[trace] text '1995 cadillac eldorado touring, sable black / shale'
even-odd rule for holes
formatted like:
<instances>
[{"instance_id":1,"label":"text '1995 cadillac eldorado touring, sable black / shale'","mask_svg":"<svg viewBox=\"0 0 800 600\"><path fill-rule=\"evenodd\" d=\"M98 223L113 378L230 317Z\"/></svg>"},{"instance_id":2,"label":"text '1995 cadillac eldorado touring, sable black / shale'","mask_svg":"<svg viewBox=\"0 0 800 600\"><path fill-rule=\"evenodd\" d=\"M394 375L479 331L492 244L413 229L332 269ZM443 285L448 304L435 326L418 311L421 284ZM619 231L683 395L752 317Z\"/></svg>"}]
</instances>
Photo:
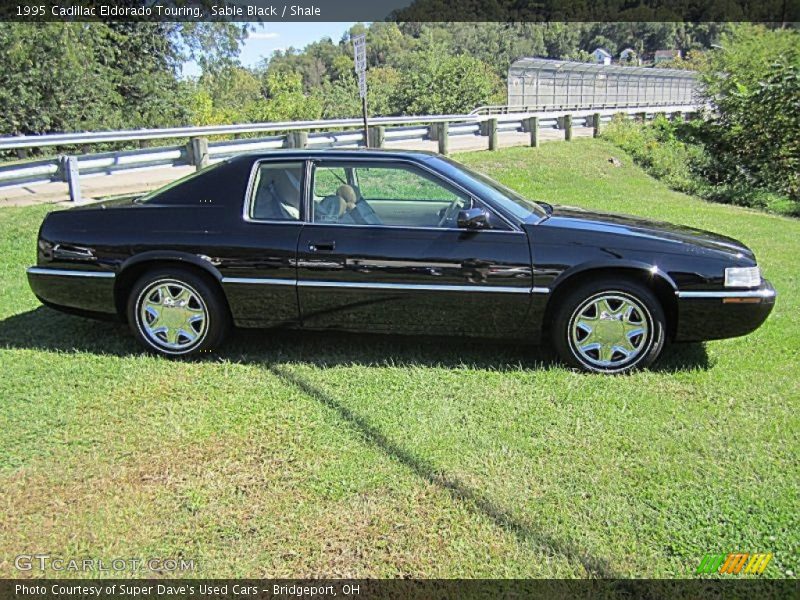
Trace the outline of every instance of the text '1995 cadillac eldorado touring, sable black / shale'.
<instances>
[{"instance_id":1,"label":"text '1995 cadillac eldorado touring, sable black / shale'","mask_svg":"<svg viewBox=\"0 0 800 600\"><path fill-rule=\"evenodd\" d=\"M429 153L358 150L295 150L236 156L136 200L110 201L48 214L40 228L37 265L27 270L34 294L47 306L89 316L111 316L128 321L135 336L150 350L173 357L209 351L220 344L231 326L507 338L536 343L550 341L566 364L589 371L617 374L652 364L666 343L732 337L752 332L767 318L775 302L775 289L762 276L752 251L734 239L694 229L531 201L498 183L447 158Z\"/></svg>"}]
</instances>

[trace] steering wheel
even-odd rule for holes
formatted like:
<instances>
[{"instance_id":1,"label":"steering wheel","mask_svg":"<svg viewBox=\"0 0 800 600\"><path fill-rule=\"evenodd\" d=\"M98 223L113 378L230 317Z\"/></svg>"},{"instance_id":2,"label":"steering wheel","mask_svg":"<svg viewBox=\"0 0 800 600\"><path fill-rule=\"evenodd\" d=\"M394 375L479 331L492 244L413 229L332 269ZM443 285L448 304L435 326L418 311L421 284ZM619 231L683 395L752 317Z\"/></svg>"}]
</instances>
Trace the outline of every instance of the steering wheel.
<instances>
[{"instance_id":1,"label":"steering wheel","mask_svg":"<svg viewBox=\"0 0 800 600\"><path fill-rule=\"evenodd\" d=\"M446 227L452 223L456 222L457 214L461 208L459 200L455 200L446 208L438 224L438 227Z\"/></svg>"}]
</instances>

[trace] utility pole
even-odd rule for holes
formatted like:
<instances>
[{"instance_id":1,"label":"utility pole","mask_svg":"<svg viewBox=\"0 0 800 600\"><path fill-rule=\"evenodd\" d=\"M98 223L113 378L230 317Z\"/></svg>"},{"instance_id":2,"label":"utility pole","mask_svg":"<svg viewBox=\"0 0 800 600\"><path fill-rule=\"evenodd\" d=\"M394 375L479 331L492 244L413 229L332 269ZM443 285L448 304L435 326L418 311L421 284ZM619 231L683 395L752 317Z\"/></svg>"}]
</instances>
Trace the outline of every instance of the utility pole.
<instances>
[{"instance_id":1,"label":"utility pole","mask_svg":"<svg viewBox=\"0 0 800 600\"><path fill-rule=\"evenodd\" d=\"M361 34L351 38L354 50L354 55L355 71L358 77L359 89L359 93L361 98L364 129L364 146L369 149L369 130L368 126L366 68L367 64L366 59L366 34Z\"/></svg>"}]
</instances>

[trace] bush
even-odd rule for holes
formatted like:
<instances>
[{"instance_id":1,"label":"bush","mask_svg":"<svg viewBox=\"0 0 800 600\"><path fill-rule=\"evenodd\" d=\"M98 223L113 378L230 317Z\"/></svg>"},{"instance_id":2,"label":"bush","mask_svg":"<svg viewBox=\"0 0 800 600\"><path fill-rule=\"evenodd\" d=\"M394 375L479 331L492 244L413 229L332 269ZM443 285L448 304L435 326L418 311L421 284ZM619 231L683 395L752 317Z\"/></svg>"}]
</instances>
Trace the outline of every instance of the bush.
<instances>
[{"instance_id":1,"label":"bush","mask_svg":"<svg viewBox=\"0 0 800 600\"><path fill-rule=\"evenodd\" d=\"M459 114L471 111L480 105L503 103L503 87L500 80L487 64L478 59L468 55L449 55L442 47L432 47L426 50L411 53L405 60L400 69L402 75L395 91L394 102L406 114L416 115L435 114Z\"/></svg>"},{"instance_id":2,"label":"bush","mask_svg":"<svg viewBox=\"0 0 800 600\"><path fill-rule=\"evenodd\" d=\"M800 55L800 34L795 30L770 30L760 26L742 25L722 39L721 49L715 50L703 71L702 77L708 100L716 108L709 124L706 148L714 162L713 182L738 188L759 188L786 196L800 205Z\"/></svg>"},{"instance_id":3,"label":"bush","mask_svg":"<svg viewBox=\"0 0 800 600\"><path fill-rule=\"evenodd\" d=\"M622 148L632 156L634 160L654 176L665 181L673 189L697 195L701 193L704 183L697 173L704 163L704 157L702 147L680 141L676 135L676 125L659 116L651 125L643 125L617 115L603 132L603 136Z\"/></svg>"},{"instance_id":4,"label":"bush","mask_svg":"<svg viewBox=\"0 0 800 600\"><path fill-rule=\"evenodd\" d=\"M603 131L602 136L632 155L635 162L673 189L713 201L757 208L788 214L798 214L797 204L786 196L744 179L720 180L717 176L721 169L717 159L707 151L708 142L716 136L715 125L700 119L689 121L669 121L661 115L650 124L641 124L617 115Z\"/></svg>"}]
</instances>

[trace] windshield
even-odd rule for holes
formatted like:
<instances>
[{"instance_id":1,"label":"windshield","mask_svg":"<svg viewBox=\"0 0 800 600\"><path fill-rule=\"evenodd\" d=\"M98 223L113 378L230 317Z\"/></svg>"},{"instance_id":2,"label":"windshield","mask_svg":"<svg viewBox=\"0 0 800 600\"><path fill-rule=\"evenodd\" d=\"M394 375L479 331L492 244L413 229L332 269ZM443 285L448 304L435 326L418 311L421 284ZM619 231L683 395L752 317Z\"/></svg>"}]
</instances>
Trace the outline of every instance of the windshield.
<instances>
[{"instance_id":1,"label":"windshield","mask_svg":"<svg viewBox=\"0 0 800 600\"><path fill-rule=\"evenodd\" d=\"M439 157L451 165L457 167L459 173L470 180L470 185L481 197L486 198L521 220L526 221L532 217L543 218L547 216L549 212L545 205L535 202L524 197L515 191L487 176L475 171L456 161L445 157Z\"/></svg>"}]
</instances>

